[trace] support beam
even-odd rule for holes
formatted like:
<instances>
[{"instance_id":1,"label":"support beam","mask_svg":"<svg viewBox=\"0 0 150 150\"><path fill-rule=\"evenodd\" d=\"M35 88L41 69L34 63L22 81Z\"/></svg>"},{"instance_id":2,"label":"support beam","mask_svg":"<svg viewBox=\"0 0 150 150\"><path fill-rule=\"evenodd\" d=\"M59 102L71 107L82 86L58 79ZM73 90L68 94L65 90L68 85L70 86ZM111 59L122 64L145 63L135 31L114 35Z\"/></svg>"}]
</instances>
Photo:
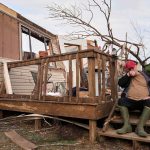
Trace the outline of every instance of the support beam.
<instances>
[{"instance_id":1,"label":"support beam","mask_svg":"<svg viewBox=\"0 0 150 150\"><path fill-rule=\"evenodd\" d=\"M95 58L88 58L88 84L89 82L88 88L89 96L94 97L95 95L95 90L96 92L95 87ZM91 143L94 143L96 140L96 120L89 120L89 139Z\"/></svg>"},{"instance_id":2,"label":"support beam","mask_svg":"<svg viewBox=\"0 0 150 150\"><path fill-rule=\"evenodd\" d=\"M32 49L31 36L31 31L29 29L29 45L31 56L31 60L33 58L32 53Z\"/></svg>"},{"instance_id":3,"label":"support beam","mask_svg":"<svg viewBox=\"0 0 150 150\"><path fill-rule=\"evenodd\" d=\"M94 143L96 140L96 135L97 137L96 132L96 128L97 124L96 120L89 120L89 139L91 143Z\"/></svg>"},{"instance_id":4,"label":"support beam","mask_svg":"<svg viewBox=\"0 0 150 150\"><path fill-rule=\"evenodd\" d=\"M41 129L41 119L35 119L35 131Z\"/></svg>"},{"instance_id":5,"label":"support beam","mask_svg":"<svg viewBox=\"0 0 150 150\"><path fill-rule=\"evenodd\" d=\"M141 147L139 142L135 140L133 140L133 145L132 149L135 150L141 150Z\"/></svg>"}]
</instances>

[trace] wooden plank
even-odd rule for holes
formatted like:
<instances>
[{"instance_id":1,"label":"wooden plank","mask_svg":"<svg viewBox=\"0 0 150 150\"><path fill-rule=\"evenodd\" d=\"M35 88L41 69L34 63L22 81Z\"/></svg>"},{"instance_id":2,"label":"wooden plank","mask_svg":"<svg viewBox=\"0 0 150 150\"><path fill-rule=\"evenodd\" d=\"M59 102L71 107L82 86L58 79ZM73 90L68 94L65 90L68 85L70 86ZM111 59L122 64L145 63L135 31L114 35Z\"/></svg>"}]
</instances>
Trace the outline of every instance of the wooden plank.
<instances>
[{"instance_id":1,"label":"wooden plank","mask_svg":"<svg viewBox=\"0 0 150 150\"><path fill-rule=\"evenodd\" d=\"M141 147L139 142L134 140L133 141L133 150L141 150Z\"/></svg>"},{"instance_id":2,"label":"wooden plank","mask_svg":"<svg viewBox=\"0 0 150 150\"><path fill-rule=\"evenodd\" d=\"M111 95L113 99L114 101L115 99L115 90L114 89L115 85L114 74L114 69L113 71L114 68L112 59L110 57L109 64L109 71L111 79L110 78L111 90Z\"/></svg>"},{"instance_id":3,"label":"wooden plank","mask_svg":"<svg viewBox=\"0 0 150 150\"><path fill-rule=\"evenodd\" d=\"M98 70L98 93L100 98L99 99L99 103L100 101L102 96L100 95L102 94L101 89L101 59L100 54L97 54Z\"/></svg>"},{"instance_id":4,"label":"wooden plank","mask_svg":"<svg viewBox=\"0 0 150 150\"><path fill-rule=\"evenodd\" d=\"M105 84L106 76L105 78L106 66L106 60L105 56L102 56L102 90L101 99L104 100L105 100L105 87L106 89Z\"/></svg>"},{"instance_id":5,"label":"wooden plank","mask_svg":"<svg viewBox=\"0 0 150 150\"><path fill-rule=\"evenodd\" d=\"M43 87L42 89L43 85L43 73L45 61L46 60L42 60L42 62L40 68L40 76L38 77L41 77L37 80L39 80L39 100L41 100L42 93Z\"/></svg>"},{"instance_id":6,"label":"wooden plank","mask_svg":"<svg viewBox=\"0 0 150 150\"><path fill-rule=\"evenodd\" d=\"M9 98L16 99L16 98L20 99L24 98L25 99L30 99L30 95L22 95L8 94L1 94L0 97L3 98Z\"/></svg>"},{"instance_id":7,"label":"wooden plank","mask_svg":"<svg viewBox=\"0 0 150 150\"><path fill-rule=\"evenodd\" d=\"M13 100L6 99L2 98L4 99L0 99L0 109L3 110L7 110L23 112L27 112L41 114L56 116L72 117L77 118L81 118L85 119L96 120L96 110L97 112L96 104L83 103L70 103L64 102L46 101L32 100L28 99L28 100L23 99Z\"/></svg>"},{"instance_id":8,"label":"wooden plank","mask_svg":"<svg viewBox=\"0 0 150 150\"><path fill-rule=\"evenodd\" d=\"M73 58L71 59L75 59L76 57L76 53L78 52L70 52L72 53L58 54L57 54L53 56L48 56L44 58L34 59L30 60L22 61L9 62L8 64L8 68L11 68L24 66L33 65L37 65L41 63L43 59L44 60L47 59L48 57L50 62L62 61L69 60L70 55ZM96 56L94 51L96 50L90 49L88 50L80 51L79 54L79 58L84 58L91 57L95 58Z\"/></svg>"},{"instance_id":9,"label":"wooden plank","mask_svg":"<svg viewBox=\"0 0 150 150\"><path fill-rule=\"evenodd\" d=\"M69 96L62 96L64 97L56 96L47 96L46 95L45 100L50 102L53 101L61 103L66 102L66 103L70 103L79 104L77 103L76 102L76 97L72 97L71 102L69 102ZM15 100L14 101L18 99L18 100L23 99L30 100L30 93L29 95L25 95L21 94L22 95L18 94L2 94L1 93L0 98ZM88 105L86 104L94 105L98 105L98 100L97 98L89 97L79 97L79 100L80 104L84 104Z\"/></svg>"},{"instance_id":10,"label":"wooden plank","mask_svg":"<svg viewBox=\"0 0 150 150\"><path fill-rule=\"evenodd\" d=\"M96 133L97 135L96 130L97 122L94 120L89 120L89 139L91 143L94 143L96 140Z\"/></svg>"},{"instance_id":11,"label":"wooden plank","mask_svg":"<svg viewBox=\"0 0 150 150\"><path fill-rule=\"evenodd\" d=\"M118 98L118 89L117 91L118 84L118 80L117 67L117 60L113 58L114 64L114 83L115 83L114 87L115 91L114 99L117 100Z\"/></svg>"},{"instance_id":12,"label":"wooden plank","mask_svg":"<svg viewBox=\"0 0 150 150\"><path fill-rule=\"evenodd\" d=\"M79 58L79 62L80 66L79 65L80 71L80 87L84 87L86 86L82 84L84 83L83 80L82 76L83 77L82 75L83 65L83 59L81 58ZM78 50L80 53L81 49L81 45L78 46Z\"/></svg>"},{"instance_id":13,"label":"wooden plank","mask_svg":"<svg viewBox=\"0 0 150 150\"><path fill-rule=\"evenodd\" d=\"M118 134L117 135L116 130L108 129L110 130L105 131L107 132L103 132L100 130L98 130L98 134L101 136L104 136L117 138L131 140L143 142L150 143L150 135L147 136L149 137L144 138L146 137L140 137L133 132L132 133L122 134Z\"/></svg>"},{"instance_id":14,"label":"wooden plank","mask_svg":"<svg viewBox=\"0 0 150 150\"><path fill-rule=\"evenodd\" d=\"M121 116L120 115L118 116L114 116L111 121L112 123L116 123L123 124L123 120ZM139 117L135 116L130 116L129 122L133 125L137 125L139 120ZM150 127L150 120L149 120L145 123L145 127L146 126Z\"/></svg>"},{"instance_id":15,"label":"wooden plank","mask_svg":"<svg viewBox=\"0 0 150 150\"><path fill-rule=\"evenodd\" d=\"M88 58L88 84L89 82L88 87L89 96L91 97L94 97L95 95L95 59L93 58ZM96 120L89 120L89 139L91 143L94 143L96 140Z\"/></svg>"},{"instance_id":16,"label":"wooden plank","mask_svg":"<svg viewBox=\"0 0 150 150\"><path fill-rule=\"evenodd\" d=\"M72 81L73 77L72 70L72 59L70 55L69 58L69 95L71 99L72 95Z\"/></svg>"},{"instance_id":17,"label":"wooden plank","mask_svg":"<svg viewBox=\"0 0 150 150\"><path fill-rule=\"evenodd\" d=\"M41 129L42 125L41 123L43 123L41 121L43 120L40 119L35 119L35 131Z\"/></svg>"},{"instance_id":18,"label":"wooden plank","mask_svg":"<svg viewBox=\"0 0 150 150\"><path fill-rule=\"evenodd\" d=\"M76 58L76 95L77 103L79 100L79 76L80 66L79 55L77 53Z\"/></svg>"},{"instance_id":19,"label":"wooden plank","mask_svg":"<svg viewBox=\"0 0 150 150\"><path fill-rule=\"evenodd\" d=\"M27 140L23 137L19 135L16 131L12 130L13 131L5 132L5 135L9 138L16 144L25 150L32 150L37 148L37 146L31 142Z\"/></svg>"},{"instance_id":20,"label":"wooden plank","mask_svg":"<svg viewBox=\"0 0 150 150\"><path fill-rule=\"evenodd\" d=\"M44 77L43 90L43 100L45 100L46 93L47 87L46 89L47 85L47 81L48 69L49 59L47 59L44 67Z\"/></svg>"},{"instance_id":21,"label":"wooden plank","mask_svg":"<svg viewBox=\"0 0 150 150\"><path fill-rule=\"evenodd\" d=\"M91 58L88 58L88 88L89 96L90 96L94 97L95 95L95 59Z\"/></svg>"}]
</instances>

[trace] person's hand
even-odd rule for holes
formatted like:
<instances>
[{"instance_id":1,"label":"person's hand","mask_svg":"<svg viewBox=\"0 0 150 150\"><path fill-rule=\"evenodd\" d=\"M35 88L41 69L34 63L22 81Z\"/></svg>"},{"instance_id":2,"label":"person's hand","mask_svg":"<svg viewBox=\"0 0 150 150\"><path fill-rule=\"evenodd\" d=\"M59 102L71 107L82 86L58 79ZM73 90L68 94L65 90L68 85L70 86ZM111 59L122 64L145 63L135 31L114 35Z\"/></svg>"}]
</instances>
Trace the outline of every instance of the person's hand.
<instances>
[{"instance_id":1,"label":"person's hand","mask_svg":"<svg viewBox=\"0 0 150 150\"><path fill-rule=\"evenodd\" d=\"M136 74L137 73L133 70L131 70L126 74L129 76L130 76L134 77Z\"/></svg>"}]
</instances>

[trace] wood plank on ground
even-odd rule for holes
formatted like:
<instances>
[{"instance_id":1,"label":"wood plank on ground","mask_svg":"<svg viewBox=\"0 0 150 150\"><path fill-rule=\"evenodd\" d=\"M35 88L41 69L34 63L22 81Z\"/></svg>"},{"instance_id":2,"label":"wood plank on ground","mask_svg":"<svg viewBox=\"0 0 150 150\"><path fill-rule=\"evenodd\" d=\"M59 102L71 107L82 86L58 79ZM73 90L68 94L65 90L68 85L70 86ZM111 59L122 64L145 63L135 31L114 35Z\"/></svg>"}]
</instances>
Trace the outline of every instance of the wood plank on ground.
<instances>
[{"instance_id":1,"label":"wood plank on ground","mask_svg":"<svg viewBox=\"0 0 150 150\"><path fill-rule=\"evenodd\" d=\"M149 137L144 138L146 137L140 137L133 132L132 133L122 134L117 134L116 131L117 130L109 129L107 131L103 132L102 130L98 130L98 135L103 136L111 137L123 139L135 141L143 142L150 143L150 135L147 136Z\"/></svg>"},{"instance_id":2,"label":"wood plank on ground","mask_svg":"<svg viewBox=\"0 0 150 150\"><path fill-rule=\"evenodd\" d=\"M37 148L37 146L31 142L27 140L23 137L19 135L16 131L12 130L12 131L5 132L5 135L9 138L16 144L25 150L32 150Z\"/></svg>"}]
</instances>

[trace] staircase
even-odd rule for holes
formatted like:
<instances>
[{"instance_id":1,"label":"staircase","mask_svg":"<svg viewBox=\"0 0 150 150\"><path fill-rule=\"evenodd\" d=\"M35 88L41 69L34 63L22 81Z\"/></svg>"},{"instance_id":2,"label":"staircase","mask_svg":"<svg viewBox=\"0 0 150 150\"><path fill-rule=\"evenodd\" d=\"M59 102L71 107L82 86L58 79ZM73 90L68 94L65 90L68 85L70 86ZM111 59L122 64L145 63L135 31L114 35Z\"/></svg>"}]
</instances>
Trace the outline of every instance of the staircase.
<instances>
[{"instance_id":1,"label":"staircase","mask_svg":"<svg viewBox=\"0 0 150 150\"><path fill-rule=\"evenodd\" d=\"M140 149L140 143L138 142L141 142L150 143L150 133L149 136L145 138L141 137L139 137L139 136L135 134L135 132L124 134L118 134L116 133L116 129L122 128L121 127L123 123L123 120L120 114L120 111L119 110L115 108L115 110L112 117L111 116L109 124L105 131L101 131L103 130L101 129L98 130L98 135L103 136L116 138L121 139L131 140L133 143L133 150L137 150ZM134 131L139 119L140 115L140 111L133 111L128 113L130 113L130 122L133 128L133 132ZM150 125L150 120L148 120L145 125L145 129L147 130Z\"/></svg>"}]
</instances>

